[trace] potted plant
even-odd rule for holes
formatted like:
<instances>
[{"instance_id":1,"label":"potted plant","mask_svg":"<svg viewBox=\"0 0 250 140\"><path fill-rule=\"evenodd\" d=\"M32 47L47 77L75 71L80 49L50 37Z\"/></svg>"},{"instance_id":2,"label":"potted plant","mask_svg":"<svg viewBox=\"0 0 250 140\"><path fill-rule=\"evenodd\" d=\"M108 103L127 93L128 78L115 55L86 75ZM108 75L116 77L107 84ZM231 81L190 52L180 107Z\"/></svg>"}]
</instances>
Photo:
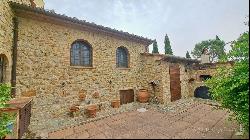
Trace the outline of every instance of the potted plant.
<instances>
[{"instance_id":1,"label":"potted plant","mask_svg":"<svg viewBox=\"0 0 250 140\"><path fill-rule=\"evenodd\" d=\"M80 111L80 110L78 106L76 105L72 105L74 106L71 106L69 110L71 118L72 117L73 117L77 114L79 113L76 113Z\"/></svg>"}]
</instances>

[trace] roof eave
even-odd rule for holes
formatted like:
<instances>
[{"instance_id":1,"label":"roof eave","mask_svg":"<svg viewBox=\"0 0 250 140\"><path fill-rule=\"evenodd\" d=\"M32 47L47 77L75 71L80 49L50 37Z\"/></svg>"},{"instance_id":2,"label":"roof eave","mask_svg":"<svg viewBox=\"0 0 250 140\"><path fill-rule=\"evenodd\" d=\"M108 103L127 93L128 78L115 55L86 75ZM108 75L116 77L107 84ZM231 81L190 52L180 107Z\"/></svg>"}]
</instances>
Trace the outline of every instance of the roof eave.
<instances>
[{"instance_id":1,"label":"roof eave","mask_svg":"<svg viewBox=\"0 0 250 140\"><path fill-rule=\"evenodd\" d=\"M43 8L34 8L26 5L13 2L9 2L11 8L15 10L21 10L30 12L43 15L50 17L56 18L62 20L71 22L74 24L90 27L99 31L109 33L113 35L118 35L118 36L130 39L134 41L136 41L148 46L149 45L153 43L153 40L132 34L127 33L129 32L118 31L118 30L107 27L106 27L92 23L87 22L84 20L79 20L75 18L69 17L65 15L58 14L44 10Z\"/></svg>"},{"instance_id":2,"label":"roof eave","mask_svg":"<svg viewBox=\"0 0 250 140\"><path fill-rule=\"evenodd\" d=\"M196 59L193 59L181 57L166 55L168 56L166 56L160 60L164 61L175 62L192 63L200 63L200 61Z\"/></svg>"}]
</instances>

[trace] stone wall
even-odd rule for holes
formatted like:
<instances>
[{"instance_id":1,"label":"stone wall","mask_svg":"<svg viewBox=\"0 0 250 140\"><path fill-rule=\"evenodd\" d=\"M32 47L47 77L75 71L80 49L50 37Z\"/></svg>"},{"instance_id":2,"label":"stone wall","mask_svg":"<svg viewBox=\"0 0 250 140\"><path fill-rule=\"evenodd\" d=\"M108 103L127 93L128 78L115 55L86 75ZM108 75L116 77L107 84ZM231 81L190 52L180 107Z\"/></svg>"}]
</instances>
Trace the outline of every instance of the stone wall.
<instances>
[{"instance_id":1,"label":"stone wall","mask_svg":"<svg viewBox=\"0 0 250 140\"><path fill-rule=\"evenodd\" d=\"M37 7L45 8L44 7L45 4L43 0L34 0L34 3L36 4L36 8Z\"/></svg>"},{"instance_id":2,"label":"stone wall","mask_svg":"<svg viewBox=\"0 0 250 140\"><path fill-rule=\"evenodd\" d=\"M163 65L161 65L159 60L163 57L160 55L154 54L156 55L146 54L142 54L141 57L141 61L140 66L141 70L140 77L140 81L141 88L143 88L147 89L151 96L151 100L155 95L159 101L159 102L163 103L163 97L162 99L163 93L163 86L165 83L162 78L163 71L162 70L164 69ZM159 82L159 84L155 86L155 89L153 89L153 86L149 83L153 81L154 80L160 81Z\"/></svg>"},{"instance_id":3,"label":"stone wall","mask_svg":"<svg viewBox=\"0 0 250 140\"><path fill-rule=\"evenodd\" d=\"M192 97L194 96L194 93L195 89L201 86L203 86L205 85L204 80L203 82L200 78L201 75L209 75L213 77L214 76L216 76L216 73L219 68L224 67L230 68L233 65L232 62L227 62L225 63L213 63L209 64L201 64L201 66L203 65L203 67L206 66L204 67L206 68L200 69L188 69L188 79L194 79L190 82L188 82L188 86L189 86L188 90L189 95L187 96ZM205 65L207 65L209 66L207 66ZM210 66L208 65L212 65Z\"/></svg>"},{"instance_id":4,"label":"stone wall","mask_svg":"<svg viewBox=\"0 0 250 140\"><path fill-rule=\"evenodd\" d=\"M30 5L30 1L28 0L0 0L0 55L2 55L6 56L7 60L6 75L6 79L4 80L5 82L10 84L11 76L12 63L12 59L13 33L13 22L12 20L14 15L8 3L10 1Z\"/></svg>"},{"instance_id":5,"label":"stone wall","mask_svg":"<svg viewBox=\"0 0 250 140\"><path fill-rule=\"evenodd\" d=\"M151 96L152 97L155 95L160 103L165 104L167 104L171 102L170 81L169 67L171 64L171 62L164 61L160 60L164 57L164 55L156 54L142 54L141 62L141 66L140 66L142 70L141 75L141 79L140 83L143 87L148 89ZM189 74L186 70L185 65L185 63L174 63L177 64L180 68L180 74L181 88L181 92L182 98L186 98L190 96L188 94L189 92L189 83L188 85ZM155 86L155 91L153 88L149 83L154 80L155 80L159 81L159 85Z\"/></svg>"},{"instance_id":6,"label":"stone wall","mask_svg":"<svg viewBox=\"0 0 250 140\"><path fill-rule=\"evenodd\" d=\"M30 19L23 18L19 18L19 33L18 50L17 73L17 95L20 96L30 96L30 95L34 96L31 123L31 129L37 131L40 129L45 129L51 125L57 126L55 119L58 119L63 116L66 116L70 106L74 104L85 104L85 102L79 102L78 97L78 92L81 90L87 90L87 100L91 99L91 103L102 103L110 105L110 101L115 98L119 97L119 90L134 89L136 93L141 88L139 83L140 67L140 54L146 51L144 45L130 41L114 38L102 33L96 33L73 29L69 27L56 25L51 23L42 22ZM93 68L75 67L70 65L70 52L71 44L78 39L83 39L87 41L92 45L93 51ZM122 69L116 68L116 49L121 46L123 46L128 49L130 57L130 68ZM100 92L100 98L96 99L92 98L92 94L96 91Z\"/></svg>"},{"instance_id":7,"label":"stone wall","mask_svg":"<svg viewBox=\"0 0 250 140\"><path fill-rule=\"evenodd\" d=\"M63 122L70 124L66 118L69 118L68 113L70 107L75 104L86 105L88 100L92 104L100 104L110 107L111 100L119 97L119 91L131 89L135 90L135 100L138 89L147 89L151 95L151 99L156 96L159 103L166 104L171 102L170 83L169 67L171 63L166 61L161 60L165 55L153 54L145 54L147 51L147 46L131 41L121 39L117 37L112 37L101 32L98 33L89 31L81 30L61 25L39 21L31 19L19 17L19 32L17 62L17 97L33 97L32 108L32 113L30 129L34 132L38 132L44 130L54 127L61 127ZM1 17L0 24L0 55L3 54L8 58L7 81L10 82L10 74L12 63L12 56L13 26L12 22L13 14L6 0L0 0L0 13ZM70 52L71 44L78 39L86 40L93 47L93 67L89 68L70 66ZM202 85L198 78L200 74L212 74L216 69L210 69L199 71L186 68L184 63L178 63L180 70L181 90L182 98L186 98L192 96L196 87ZM127 47L129 53L130 67L123 69L116 68L116 49L121 46ZM86 90L87 94L87 99L83 102L79 102L78 93L82 90ZM154 90L150 83L154 80L159 81ZM21 2L30 5L30 0L15 0L15 2ZM101 97L94 99L93 97L94 92L99 92ZM194 82L189 82L192 77Z\"/></svg>"}]
</instances>

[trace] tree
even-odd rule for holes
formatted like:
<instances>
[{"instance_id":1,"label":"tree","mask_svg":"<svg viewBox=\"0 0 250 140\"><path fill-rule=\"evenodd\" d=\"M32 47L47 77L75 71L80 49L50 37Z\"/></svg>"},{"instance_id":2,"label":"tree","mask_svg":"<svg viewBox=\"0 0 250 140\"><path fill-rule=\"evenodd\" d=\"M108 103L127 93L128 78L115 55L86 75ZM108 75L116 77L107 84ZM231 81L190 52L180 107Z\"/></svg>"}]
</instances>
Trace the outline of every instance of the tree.
<instances>
[{"instance_id":1,"label":"tree","mask_svg":"<svg viewBox=\"0 0 250 140\"><path fill-rule=\"evenodd\" d=\"M158 53L159 54L157 42L158 41L154 40L153 45L153 49L152 53Z\"/></svg>"},{"instance_id":2,"label":"tree","mask_svg":"<svg viewBox=\"0 0 250 140\"><path fill-rule=\"evenodd\" d=\"M186 57L187 58L191 58L191 57L188 51L187 50Z\"/></svg>"},{"instance_id":3,"label":"tree","mask_svg":"<svg viewBox=\"0 0 250 140\"><path fill-rule=\"evenodd\" d=\"M247 26L249 26L249 15L244 18L247 18L247 21L243 23Z\"/></svg>"},{"instance_id":4,"label":"tree","mask_svg":"<svg viewBox=\"0 0 250 140\"><path fill-rule=\"evenodd\" d=\"M235 62L233 66L229 68L220 68L215 76L204 83L209 87L212 98L220 103L221 103L222 107L227 108L233 112L233 118L237 120L241 125L242 123L247 133L249 129L249 32L246 32L240 36L238 40L233 42L232 47L229 53L224 56L226 56L224 61L231 60Z\"/></svg>"},{"instance_id":5,"label":"tree","mask_svg":"<svg viewBox=\"0 0 250 140\"><path fill-rule=\"evenodd\" d=\"M167 34L166 33L164 44L165 42L165 54L172 55L173 55L172 48L171 47L169 38Z\"/></svg>"},{"instance_id":6,"label":"tree","mask_svg":"<svg viewBox=\"0 0 250 140\"><path fill-rule=\"evenodd\" d=\"M205 47L206 48L209 50L211 61L212 59L212 62L222 59L222 58L225 54L225 42L221 40L217 35L216 38L217 39L212 39L200 42L201 43L196 44L194 50L190 53L192 54L194 58L199 58L201 57L202 51Z\"/></svg>"}]
</instances>

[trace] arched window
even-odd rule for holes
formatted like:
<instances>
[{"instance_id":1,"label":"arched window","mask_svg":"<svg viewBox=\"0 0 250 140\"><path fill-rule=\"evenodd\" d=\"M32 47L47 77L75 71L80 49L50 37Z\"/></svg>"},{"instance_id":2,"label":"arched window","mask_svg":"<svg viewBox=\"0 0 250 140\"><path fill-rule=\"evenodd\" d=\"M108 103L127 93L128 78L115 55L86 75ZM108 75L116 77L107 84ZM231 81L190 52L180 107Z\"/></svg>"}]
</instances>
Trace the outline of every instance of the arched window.
<instances>
[{"instance_id":1,"label":"arched window","mask_svg":"<svg viewBox=\"0 0 250 140\"><path fill-rule=\"evenodd\" d=\"M7 73L7 68L8 62L7 58L4 54L0 54L0 83L4 83L8 81L6 81L7 79L6 80Z\"/></svg>"},{"instance_id":2,"label":"arched window","mask_svg":"<svg viewBox=\"0 0 250 140\"><path fill-rule=\"evenodd\" d=\"M71 65L74 66L79 66L92 67L92 47L87 43L83 41L77 41L73 43L71 49Z\"/></svg>"},{"instance_id":3,"label":"arched window","mask_svg":"<svg viewBox=\"0 0 250 140\"><path fill-rule=\"evenodd\" d=\"M116 64L118 68L126 68L130 67L128 66L129 62L127 61L129 61L129 57L128 50L124 47L119 47L116 52Z\"/></svg>"}]
</instances>

